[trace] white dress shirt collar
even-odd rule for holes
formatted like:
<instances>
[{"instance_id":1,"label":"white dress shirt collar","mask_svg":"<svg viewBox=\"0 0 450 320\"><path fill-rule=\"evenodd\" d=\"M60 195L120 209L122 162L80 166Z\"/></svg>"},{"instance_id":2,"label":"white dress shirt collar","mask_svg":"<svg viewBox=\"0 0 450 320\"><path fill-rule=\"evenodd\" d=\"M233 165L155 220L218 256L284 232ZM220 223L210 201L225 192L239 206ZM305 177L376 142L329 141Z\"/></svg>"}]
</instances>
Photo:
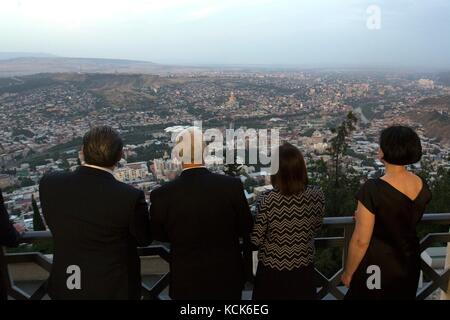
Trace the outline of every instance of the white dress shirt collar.
<instances>
[{"instance_id":1,"label":"white dress shirt collar","mask_svg":"<svg viewBox=\"0 0 450 320\"><path fill-rule=\"evenodd\" d=\"M202 165L203 166L198 166L183 168L182 171L190 170L193 169L206 168L206 166Z\"/></svg>"}]
</instances>

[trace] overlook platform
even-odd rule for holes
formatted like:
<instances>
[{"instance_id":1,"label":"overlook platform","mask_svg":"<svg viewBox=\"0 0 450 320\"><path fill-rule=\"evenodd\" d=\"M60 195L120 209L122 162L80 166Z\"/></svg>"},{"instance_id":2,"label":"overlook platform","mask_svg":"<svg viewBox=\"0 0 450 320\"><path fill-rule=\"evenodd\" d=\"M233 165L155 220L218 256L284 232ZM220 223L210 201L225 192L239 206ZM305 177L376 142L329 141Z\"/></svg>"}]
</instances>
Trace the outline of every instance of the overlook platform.
<instances>
[{"instance_id":1,"label":"overlook platform","mask_svg":"<svg viewBox=\"0 0 450 320\"><path fill-rule=\"evenodd\" d=\"M47 256L38 252L24 253L7 253L3 247L0 251L0 280L7 283L9 299L26 300L33 300L48 299L46 291L48 274L51 269L52 263L51 256ZM163 245L154 245L139 249L142 265L142 286L143 298L149 300L168 300L169 272L168 263L170 259L169 249ZM448 265L450 259L447 255L447 268L441 272L437 272L430 263L429 259L422 257L421 266L422 273L421 284L417 293L417 300L429 299L439 289L447 293L447 298L450 294L450 269ZM342 252L342 261L346 260L348 245L354 226L354 217L326 217L324 221L323 227L341 230L343 235L334 237L322 237L315 240L316 248L340 248ZM329 278L316 269L316 275L317 291L320 299L343 299L346 290L340 284L340 277L343 270L342 268ZM420 242L422 252L432 247L436 244L444 245L450 241L450 232L427 234ZM439 214L425 214L420 224L450 226L450 213L443 213ZM48 230L40 232L28 232L23 236L22 243L32 243L40 240L51 239L51 234ZM252 284L248 283L243 293L243 300L251 299Z\"/></svg>"}]
</instances>

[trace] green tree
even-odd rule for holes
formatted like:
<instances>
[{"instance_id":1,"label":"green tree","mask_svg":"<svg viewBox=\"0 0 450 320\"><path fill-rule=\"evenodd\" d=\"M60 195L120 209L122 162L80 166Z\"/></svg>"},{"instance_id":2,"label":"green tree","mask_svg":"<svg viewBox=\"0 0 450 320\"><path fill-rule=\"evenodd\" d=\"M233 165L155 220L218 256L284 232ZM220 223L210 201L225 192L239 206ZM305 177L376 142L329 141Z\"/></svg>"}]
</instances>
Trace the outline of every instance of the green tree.
<instances>
[{"instance_id":1,"label":"green tree","mask_svg":"<svg viewBox=\"0 0 450 320\"><path fill-rule=\"evenodd\" d=\"M359 187L361 177L353 170L349 166L345 167L342 163L342 159L348 154L348 141L352 132L355 130L357 119L353 113L349 112L343 122L336 128L331 129L336 134L330 141L330 146L329 151L332 160L331 173L325 164L318 164L322 171L326 171L321 183L327 198L328 209L333 216L347 215L354 211L355 206L354 201L355 188Z\"/></svg>"},{"instance_id":2,"label":"green tree","mask_svg":"<svg viewBox=\"0 0 450 320\"><path fill-rule=\"evenodd\" d=\"M63 159L63 161L62 166L61 164L63 170L68 170L70 169L70 165L67 159Z\"/></svg>"},{"instance_id":3,"label":"green tree","mask_svg":"<svg viewBox=\"0 0 450 320\"><path fill-rule=\"evenodd\" d=\"M258 182L254 179L250 177L249 177L245 180L244 184L244 188L250 193L253 192L254 187L256 187L258 186Z\"/></svg>"},{"instance_id":4,"label":"green tree","mask_svg":"<svg viewBox=\"0 0 450 320\"><path fill-rule=\"evenodd\" d=\"M18 179L20 180L20 187L26 187L30 186L35 185L35 182L31 179L27 177L23 178Z\"/></svg>"},{"instance_id":5,"label":"green tree","mask_svg":"<svg viewBox=\"0 0 450 320\"><path fill-rule=\"evenodd\" d=\"M426 160L422 160L420 164L421 164L421 166L420 170L416 173L420 176L426 181L431 181L431 179L430 172L433 171L430 161Z\"/></svg>"},{"instance_id":6,"label":"green tree","mask_svg":"<svg viewBox=\"0 0 450 320\"><path fill-rule=\"evenodd\" d=\"M344 121L336 128L332 128L331 131L336 134L330 141L331 145L329 151L332 157L333 161L334 176L335 186L339 188L339 180L342 176L341 167L341 162L343 157L347 154L348 150L348 140L351 134L355 129L355 124L357 123L357 119L354 114L350 111L347 115Z\"/></svg>"},{"instance_id":7,"label":"green tree","mask_svg":"<svg viewBox=\"0 0 450 320\"><path fill-rule=\"evenodd\" d=\"M349 167L344 168L345 170L339 179L339 185L337 188L336 185L334 175L332 171L335 170L329 168L325 162L321 159L311 165L310 171L313 171L315 175L310 179L312 183L321 186L325 195L326 216L345 216L352 215L356 208L356 201L354 197L359 189L364 177L353 169Z\"/></svg>"},{"instance_id":8,"label":"green tree","mask_svg":"<svg viewBox=\"0 0 450 320\"><path fill-rule=\"evenodd\" d=\"M41 215L40 212L39 208L35 199L33 195L32 197L33 219L33 227L34 231L45 231L46 227ZM47 254L52 254L54 250L53 249L53 240L38 240L34 242L32 247L34 252L35 251L42 252L42 253Z\"/></svg>"},{"instance_id":9,"label":"green tree","mask_svg":"<svg viewBox=\"0 0 450 320\"><path fill-rule=\"evenodd\" d=\"M33 230L36 231L45 231L46 229L46 227L43 220L39 209L36 201L34 197L34 195L32 195L32 199L33 219Z\"/></svg>"},{"instance_id":10,"label":"green tree","mask_svg":"<svg viewBox=\"0 0 450 320\"><path fill-rule=\"evenodd\" d=\"M435 181L431 186L432 196L433 196L431 201L427 208L427 212L442 213L446 213L450 212L450 170L442 168L438 168L437 177Z\"/></svg>"},{"instance_id":11,"label":"green tree","mask_svg":"<svg viewBox=\"0 0 450 320\"><path fill-rule=\"evenodd\" d=\"M224 167L224 173L227 175L235 177L238 177L245 172L242 164L233 163L231 164L226 164Z\"/></svg>"},{"instance_id":12,"label":"green tree","mask_svg":"<svg viewBox=\"0 0 450 320\"><path fill-rule=\"evenodd\" d=\"M429 183L432 194L432 198L431 202L427 206L426 211L429 213L446 213L450 212L450 170L442 168L438 169L436 178L433 182ZM448 232L448 225L437 225L423 224L418 226L418 234L421 239L426 235L430 233ZM422 167L421 176L427 181L431 181L427 172L422 172L425 169Z\"/></svg>"}]
</instances>

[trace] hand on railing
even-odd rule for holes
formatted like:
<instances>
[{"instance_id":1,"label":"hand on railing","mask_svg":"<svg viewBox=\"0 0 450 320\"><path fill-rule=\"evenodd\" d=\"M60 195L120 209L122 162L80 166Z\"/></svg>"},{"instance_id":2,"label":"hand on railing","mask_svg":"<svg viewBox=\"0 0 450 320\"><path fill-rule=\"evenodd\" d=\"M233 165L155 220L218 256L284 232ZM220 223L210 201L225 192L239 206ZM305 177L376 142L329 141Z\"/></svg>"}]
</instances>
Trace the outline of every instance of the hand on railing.
<instances>
[{"instance_id":1,"label":"hand on railing","mask_svg":"<svg viewBox=\"0 0 450 320\"><path fill-rule=\"evenodd\" d=\"M13 226L17 232L21 235L27 231L28 231L26 227L24 225L20 224L14 224Z\"/></svg>"},{"instance_id":2,"label":"hand on railing","mask_svg":"<svg viewBox=\"0 0 450 320\"><path fill-rule=\"evenodd\" d=\"M351 279L352 281L352 276L348 274L348 273L344 271L341 276L341 280L345 287L348 288L350 287Z\"/></svg>"}]
</instances>

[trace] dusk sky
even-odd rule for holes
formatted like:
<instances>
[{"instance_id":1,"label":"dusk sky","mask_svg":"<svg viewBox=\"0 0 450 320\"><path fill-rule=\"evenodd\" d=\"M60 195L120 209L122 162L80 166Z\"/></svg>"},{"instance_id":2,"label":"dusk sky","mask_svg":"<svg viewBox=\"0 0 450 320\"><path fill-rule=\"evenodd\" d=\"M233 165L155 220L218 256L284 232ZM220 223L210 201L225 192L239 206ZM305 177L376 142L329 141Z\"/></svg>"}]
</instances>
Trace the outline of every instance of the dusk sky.
<instances>
[{"instance_id":1,"label":"dusk sky","mask_svg":"<svg viewBox=\"0 0 450 320\"><path fill-rule=\"evenodd\" d=\"M215 0L4 0L0 0L0 52L41 52L54 54L59 56L134 59L169 64L248 64L291 65L311 67L369 66L433 68L450 68L450 0L444 0ZM380 29L367 28L368 8L375 4L380 10Z\"/></svg>"}]
</instances>

